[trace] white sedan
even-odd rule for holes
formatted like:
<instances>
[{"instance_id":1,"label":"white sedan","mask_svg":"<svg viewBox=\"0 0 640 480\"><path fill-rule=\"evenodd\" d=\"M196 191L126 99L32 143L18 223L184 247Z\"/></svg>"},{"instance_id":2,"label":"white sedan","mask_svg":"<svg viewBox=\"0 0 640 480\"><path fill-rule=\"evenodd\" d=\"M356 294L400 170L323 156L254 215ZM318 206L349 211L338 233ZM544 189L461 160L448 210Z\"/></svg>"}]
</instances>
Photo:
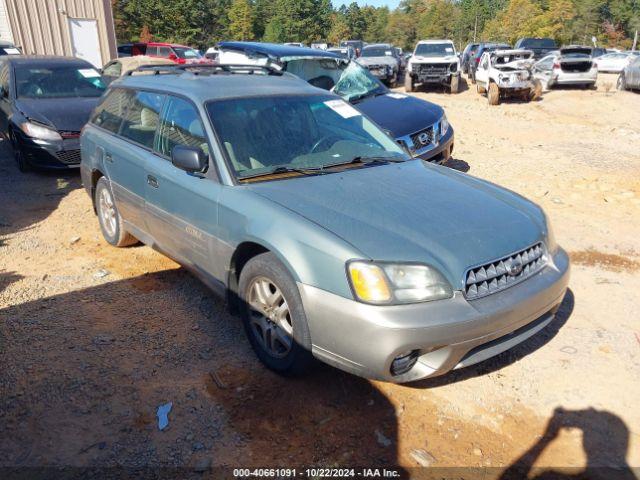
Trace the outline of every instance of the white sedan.
<instances>
[{"instance_id":1,"label":"white sedan","mask_svg":"<svg viewBox=\"0 0 640 480\"><path fill-rule=\"evenodd\" d=\"M633 57L630 53L621 52L619 53L611 53L603 55L596 59L597 67L599 72L607 72L618 73L622 71L629 63L629 62Z\"/></svg>"}]
</instances>

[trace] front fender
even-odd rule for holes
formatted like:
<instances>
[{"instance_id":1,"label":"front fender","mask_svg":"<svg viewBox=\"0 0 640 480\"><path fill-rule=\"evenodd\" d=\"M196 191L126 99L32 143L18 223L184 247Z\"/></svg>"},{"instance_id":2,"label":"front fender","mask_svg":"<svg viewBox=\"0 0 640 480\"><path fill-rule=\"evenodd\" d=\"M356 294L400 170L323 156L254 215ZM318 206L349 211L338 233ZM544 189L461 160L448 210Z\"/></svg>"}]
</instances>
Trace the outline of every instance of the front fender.
<instances>
[{"instance_id":1,"label":"front fender","mask_svg":"<svg viewBox=\"0 0 640 480\"><path fill-rule=\"evenodd\" d=\"M290 210L252 192L244 185L225 188L221 196L219 208L219 223L221 236L230 247L226 265L230 266L233 253L242 242L252 242L261 245L275 254L288 269L295 281L314 286L347 298L352 298L351 290L346 276L345 264L348 260L356 258L368 258L355 247L333 233Z\"/></svg>"}]
</instances>

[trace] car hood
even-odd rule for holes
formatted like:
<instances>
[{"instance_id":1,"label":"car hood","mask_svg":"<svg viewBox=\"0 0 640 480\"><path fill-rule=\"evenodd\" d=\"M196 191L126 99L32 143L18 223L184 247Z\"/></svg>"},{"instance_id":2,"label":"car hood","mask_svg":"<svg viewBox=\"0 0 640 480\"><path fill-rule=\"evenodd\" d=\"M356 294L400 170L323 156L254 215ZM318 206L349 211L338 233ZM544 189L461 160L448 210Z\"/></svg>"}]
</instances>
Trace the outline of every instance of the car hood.
<instances>
[{"instance_id":1,"label":"car hood","mask_svg":"<svg viewBox=\"0 0 640 480\"><path fill-rule=\"evenodd\" d=\"M377 65L384 64L382 65L397 66L397 61L395 58L387 56L379 56L377 57L362 57L358 58L357 62L364 66Z\"/></svg>"},{"instance_id":2,"label":"car hood","mask_svg":"<svg viewBox=\"0 0 640 480\"><path fill-rule=\"evenodd\" d=\"M52 127L59 131L80 131L82 127L86 124L92 111L101 98L66 98L44 99L32 99L20 98L16 100L16 106L24 116L28 118Z\"/></svg>"},{"instance_id":3,"label":"car hood","mask_svg":"<svg viewBox=\"0 0 640 480\"><path fill-rule=\"evenodd\" d=\"M414 133L434 124L443 116L444 110L439 106L412 96L390 92L384 95L368 97L356 103L356 107L380 126L390 132L396 138Z\"/></svg>"},{"instance_id":4,"label":"car hood","mask_svg":"<svg viewBox=\"0 0 640 480\"><path fill-rule=\"evenodd\" d=\"M443 167L426 164L418 159L404 163L366 167L337 173L253 184L249 188L254 192L304 217L338 236L359 250L366 258L380 261L421 262L433 265L441 271L456 289L462 288L464 272L467 268L491 261L532 245L543 238L544 220L542 211L532 203L514 193L473 177Z\"/></svg>"}]
</instances>

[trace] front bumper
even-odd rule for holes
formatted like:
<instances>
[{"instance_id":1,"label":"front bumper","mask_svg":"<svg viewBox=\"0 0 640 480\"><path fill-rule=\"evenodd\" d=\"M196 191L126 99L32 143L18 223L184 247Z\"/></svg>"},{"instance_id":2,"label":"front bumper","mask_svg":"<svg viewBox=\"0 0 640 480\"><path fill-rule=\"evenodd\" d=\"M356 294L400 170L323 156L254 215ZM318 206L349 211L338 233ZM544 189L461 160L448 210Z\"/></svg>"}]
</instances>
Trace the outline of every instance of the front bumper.
<instances>
[{"instance_id":1,"label":"front bumper","mask_svg":"<svg viewBox=\"0 0 640 480\"><path fill-rule=\"evenodd\" d=\"M298 284L309 324L313 354L324 362L363 377L401 383L444 374L450 370L474 364L496 355L522 342L542 329L551 322L565 295L569 279L569 258L562 248L558 250L543 270L525 281L501 292L470 302L458 290L452 299L408 305L390 306L372 306L338 296L308 285ZM411 350L418 350L419 357L414 367L406 373L398 376L391 375L391 365L395 358Z\"/></svg>"},{"instance_id":2,"label":"front bumper","mask_svg":"<svg viewBox=\"0 0 640 480\"><path fill-rule=\"evenodd\" d=\"M79 138L65 139L54 141L35 139L26 136L18 131L16 137L19 144L28 163L34 167L50 169L74 169L80 167L80 142Z\"/></svg>"},{"instance_id":3,"label":"front bumper","mask_svg":"<svg viewBox=\"0 0 640 480\"><path fill-rule=\"evenodd\" d=\"M395 76L395 72L386 68L372 68L366 67L373 76L382 81L387 81L393 79Z\"/></svg>"}]
</instances>

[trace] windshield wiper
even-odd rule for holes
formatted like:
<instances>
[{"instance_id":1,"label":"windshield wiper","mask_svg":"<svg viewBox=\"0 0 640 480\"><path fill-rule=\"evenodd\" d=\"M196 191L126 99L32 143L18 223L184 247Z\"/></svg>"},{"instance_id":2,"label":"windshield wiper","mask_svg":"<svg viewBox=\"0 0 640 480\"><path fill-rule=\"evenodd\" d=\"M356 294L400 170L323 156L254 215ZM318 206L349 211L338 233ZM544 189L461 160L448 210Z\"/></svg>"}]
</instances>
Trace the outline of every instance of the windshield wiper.
<instances>
[{"instance_id":1,"label":"windshield wiper","mask_svg":"<svg viewBox=\"0 0 640 480\"><path fill-rule=\"evenodd\" d=\"M398 163L402 163L406 161L406 159L397 157L373 156L357 156L349 161L345 162L324 165L323 168L331 168L341 166L356 164L361 164L366 165L377 164Z\"/></svg>"},{"instance_id":2,"label":"windshield wiper","mask_svg":"<svg viewBox=\"0 0 640 480\"><path fill-rule=\"evenodd\" d=\"M349 102L354 103L355 103L369 97L375 97L383 95L385 95L388 91L375 89L371 91L354 96L356 97L349 98Z\"/></svg>"},{"instance_id":3,"label":"windshield wiper","mask_svg":"<svg viewBox=\"0 0 640 480\"><path fill-rule=\"evenodd\" d=\"M273 169L266 172L257 173L252 175L243 176L238 180L242 180L256 178L273 175L288 173L297 173L308 176L326 174L322 171L322 167L318 167L300 168L284 166L278 166Z\"/></svg>"}]
</instances>

